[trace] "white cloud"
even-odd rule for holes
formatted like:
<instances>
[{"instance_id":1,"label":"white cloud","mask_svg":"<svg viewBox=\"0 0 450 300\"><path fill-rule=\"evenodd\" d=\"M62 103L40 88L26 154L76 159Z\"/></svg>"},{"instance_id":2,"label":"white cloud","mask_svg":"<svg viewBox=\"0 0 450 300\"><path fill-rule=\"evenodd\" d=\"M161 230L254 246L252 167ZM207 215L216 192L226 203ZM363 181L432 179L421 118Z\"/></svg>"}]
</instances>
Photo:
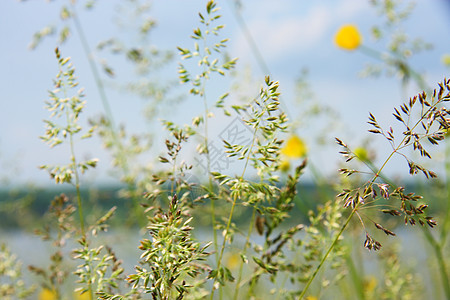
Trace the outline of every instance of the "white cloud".
<instances>
[{"instance_id":1,"label":"white cloud","mask_svg":"<svg viewBox=\"0 0 450 300\"><path fill-rule=\"evenodd\" d=\"M256 19L250 21L247 25L253 37L264 57L270 60L275 59L304 50L310 49L317 45L326 30L329 23L330 11L323 6L315 6L310 9L306 16L302 17L296 15L292 15L286 12L286 18L281 15L274 16L267 12L265 16L260 16ZM234 49L239 56L244 57L249 55L249 46L243 34L239 33Z\"/></svg>"},{"instance_id":2,"label":"white cloud","mask_svg":"<svg viewBox=\"0 0 450 300\"><path fill-rule=\"evenodd\" d=\"M244 8L244 13L247 20L247 26L261 53L267 61L276 61L287 56L314 50L324 38L329 39L329 34L331 27L335 27L342 23L351 22L362 15L369 10L370 6L366 1L345 0L337 1L324 1L319 4L313 2L300 4L297 0L284 0L275 5L271 2L262 1L258 3L249 2ZM244 35L240 29L236 29L238 30L237 36L234 40L234 53L244 60L249 58L252 55L250 47Z\"/></svg>"}]
</instances>

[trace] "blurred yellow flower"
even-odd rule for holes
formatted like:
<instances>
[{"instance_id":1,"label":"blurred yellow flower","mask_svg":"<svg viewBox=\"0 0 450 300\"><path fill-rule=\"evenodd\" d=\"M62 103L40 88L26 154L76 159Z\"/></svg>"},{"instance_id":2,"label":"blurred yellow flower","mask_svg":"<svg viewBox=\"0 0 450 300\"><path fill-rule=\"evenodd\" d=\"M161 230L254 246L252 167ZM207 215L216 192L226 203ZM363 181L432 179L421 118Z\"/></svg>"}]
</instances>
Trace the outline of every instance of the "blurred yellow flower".
<instances>
[{"instance_id":1,"label":"blurred yellow flower","mask_svg":"<svg viewBox=\"0 0 450 300\"><path fill-rule=\"evenodd\" d=\"M38 300L56 300L58 299L57 294L55 291L45 288L39 293Z\"/></svg>"},{"instance_id":2,"label":"blurred yellow flower","mask_svg":"<svg viewBox=\"0 0 450 300\"><path fill-rule=\"evenodd\" d=\"M239 254L235 253L232 253L232 254L228 256L226 260L226 264L227 268L231 269L235 269L240 266L241 259Z\"/></svg>"},{"instance_id":3,"label":"blurred yellow flower","mask_svg":"<svg viewBox=\"0 0 450 300\"><path fill-rule=\"evenodd\" d=\"M90 296L89 292L86 292L82 294L78 292L79 293L75 293L74 299L77 300L89 300L91 299Z\"/></svg>"},{"instance_id":4,"label":"blurred yellow flower","mask_svg":"<svg viewBox=\"0 0 450 300\"><path fill-rule=\"evenodd\" d=\"M290 137L285 146L281 149L281 153L288 157L289 158L300 158L305 156L307 152L306 146L304 142L297 136L293 135L295 136Z\"/></svg>"},{"instance_id":5,"label":"blurred yellow flower","mask_svg":"<svg viewBox=\"0 0 450 300\"><path fill-rule=\"evenodd\" d=\"M354 50L358 48L361 44L362 40L362 37L357 27L353 25L343 25L338 31L335 36L335 42L337 46L343 49L348 50Z\"/></svg>"},{"instance_id":6,"label":"blurred yellow flower","mask_svg":"<svg viewBox=\"0 0 450 300\"><path fill-rule=\"evenodd\" d=\"M283 160L280 164L280 166L279 167L282 172L286 172L289 171L290 167L290 162L287 160Z\"/></svg>"},{"instance_id":7,"label":"blurred yellow flower","mask_svg":"<svg viewBox=\"0 0 450 300\"><path fill-rule=\"evenodd\" d=\"M374 291L377 285L377 281L375 277L371 276L370 276L363 281L364 289L366 292L370 293Z\"/></svg>"},{"instance_id":8,"label":"blurred yellow flower","mask_svg":"<svg viewBox=\"0 0 450 300\"><path fill-rule=\"evenodd\" d=\"M358 147L353 150L354 154L362 161L367 161L369 160L368 151L363 147Z\"/></svg>"},{"instance_id":9,"label":"blurred yellow flower","mask_svg":"<svg viewBox=\"0 0 450 300\"><path fill-rule=\"evenodd\" d=\"M450 54L445 54L441 57L441 61L445 66L450 67Z\"/></svg>"},{"instance_id":10,"label":"blurred yellow flower","mask_svg":"<svg viewBox=\"0 0 450 300\"><path fill-rule=\"evenodd\" d=\"M308 296L304 299L309 300L318 300L318 298L314 296Z\"/></svg>"}]
</instances>

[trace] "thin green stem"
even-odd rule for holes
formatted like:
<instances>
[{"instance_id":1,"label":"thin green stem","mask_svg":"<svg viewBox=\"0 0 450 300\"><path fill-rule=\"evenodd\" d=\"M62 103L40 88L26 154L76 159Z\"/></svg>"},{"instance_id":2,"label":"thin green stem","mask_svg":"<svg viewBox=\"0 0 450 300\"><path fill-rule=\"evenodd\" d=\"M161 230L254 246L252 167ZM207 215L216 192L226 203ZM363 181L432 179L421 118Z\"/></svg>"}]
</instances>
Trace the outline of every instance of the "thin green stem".
<instances>
[{"instance_id":1,"label":"thin green stem","mask_svg":"<svg viewBox=\"0 0 450 300\"><path fill-rule=\"evenodd\" d=\"M434 251L438 266L443 288L447 299L450 299L450 278L447 269L446 258L444 254L445 244L446 246L447 233L448 227L450 223L448 217L449 219L450 206L448 203L444 203L446 206L443 218L444 222L443 226L441 226L441 233L439 239L434 237L430 232L428 227L423 227L423 231L426 239ZM449 159L450 155L450 144L446 140L445 159L445 173L446 177L445 181L446 189L444 193L447 197L447 199L450 199L450 163Z\"/></svg>"},{"instance_id":2,"label":"thin green stem","mask_svg":"<svg viewBox=\"0 0 450 300\"><path fill-rule=\"evenodd\" d=\"M219 270L220 269L226 243L228 235L229 230L231 226L231 223L234 212L234 210L236 206L238 195L236 192L233 197L232 207L231 208L227 222L226 228L224 234L224 236L217 265L217 270ZM257 126L253 134L252 142L247 154L245 165L241 177L240 175L240 180L242 181L245 174L252 151L256 138ZM214 286L211 293L211 299L213 299L214 293Z\"/></svg>"},{"instance_id":3,"label":"thin green stem","mask_svg":"<svg viewBox=\"0 0 450 300\"><path fill-rule=\"evenodd\" d=\"M210 192L213 188L213 181L211 173L211 161L209 149L208 130L208 119L209 111L207 102L206 91L206 79L204 79L202 83L202 95L204 106L204 120L205 124L204 129L204 146L206 149L206 153L207 167L209 188ZM218 241L216 227L215 199L210 199L211 217L212 226L213 232L213 242L216 262L218 262L219 257L218 252ZM220 299L222 299L223 295L222 289L220 286L219 291L220 295ZM206 41L204 40L205 45L204 46L206 49ZM204 72L206 71L204 68ZM203 67L206 68L206 66Z\"/></svg>"},{"instance_id":4,"label":"thin green stem","mask_svg":"<svg viewBox=\"0 0 450 300\"><path fill-rule=\"evenodd\" d=\"M103 83L100 77L98 69L93 59L91 50L82 26L77 14L75 12L75 8L73 5L73 13L72 17L74 21L75 27L81 42L83 50L85 54L88 59L89 65L95 81L102 103L104 109L108 120L110 125L111 133L114 138L118 138L115 132L115 126L113 116L106 94Z\"/></svg>"},{"instance_id":5,"label":"thin green stem","mask_svg":"<svg viewBox=\"0 0 450 300\"><path fill-rule=\"evenodd\" d=\"M242 253L242 255L246 255L247 250L250 245L250 237L253 230L253 225L255 221L256 212L256 208L253 208L252 216L250 222L246 239ZM240 265L237 282L236 283L236 287L233 298L235 300L239 299L238 298L239 290L241 286L242 277L244 262L245 261L241 260Z\"/></svg>"},{"instance_id":6,"label":"thin green stem","mask_svg":"<svg viewBox=\"0 0 450 300\"><path fill-rule=\"evenodd\" d=\"M436 240L430 232L428 227L422 227L426 238L428 242L432 247L435 253L436 258L440 273L442 281L442 285L447 299L450 299L450 279L448 274L447 271L446 261L443 252L443 248L441 244Z\"/></svg>"},{"instance_id":7,"label":"thin green stem","mask_svg":"<svg viewBox=\"0 0 450 300\"><path fill-rule=\"evenodd\" d=\"M213 189L213 178L211 172L211 161L209 145L209 135L208 130L209 126L209 111L206 93L206 84L208 77L203 75L201 85L201 96L203 101L204 109L204 147L206 150L207 172L208 174L208 186L210 193ZM216 221L215 200L211 198L210 200L211 218L213 234L213 241L216 264L219 260L219 256L218 249L219 249L218 242L216 227ZM207 74L209 73L207 64L203 64L203 74ZM207 41L205 36L202 41L203 41L203 49L208 49ZM220 298L221 300L223 297L223 293L222 287L219 288ZM207 28L209 28L209 22L205 23ZM208 54L204 53L204 58Z\"/></svg>"},{"instance_id":8,"label":"thin green stem","mask_svg":"<svg viewBox=\"0 0 450 300\"><path fill-rule=\"evenodd\" d=\"M368 47L363 45L361 45L359 49L365 54L377 60L379 60L385 63L390 63L394 65L398 65L400 64L406 69L408 73L406 79L410 76L415 80L420 89L428 91L431 89L426 83L420 73L417 72L408 65L403 59L395 57L391 54L381 52ZM384 55L387 58L383 58Z\"/></svg>"},{"instance_id":9,"label":"thin green stem","mask_svg":"<svg viewBox=\"0 0 450 300\"><path fill-rule=\"evenodd\" d=\"M254 291L257 281L258 281L257 278L262 275L265 271L261 268L257 270L257 271L253 273L251 278L249 279L250 283L249 284L249 288L247 294L247 299L251 299L255 298Z\"/></svg>"},{"instance_id":10,"label":"thin green stem","mask_svg":"<svg viewBox=\"0 0 450 300\"><path fill-rule=\"evenodd\" d=\"M77 204L79 213L80 225L82 236L84 237L86 236L85 229L83 213L81 197L79 180L78 175L76 170L75 180L76 194L77 200ZM76 161L74 157L73 159L73 163L76 169Z\"/></svg>"},{"instance_id":11,"label":"thin green stem","mask_svg":"<svg viewBox=\"0 0 450 300\"><path fill-rule=\"evenodd\" d=\"M361 300L365 300L366 298L364 291L362 274L358 272L358 269L357 269L353 260L353 256L351 255L347 255L346 259L347 265L349 268L349 270L351 278L351 282L352 282L356 292L357 297Z\"/></svg>"},{"instance_id":12,"label":"thin green stem","mask_svg":"<svg viewBox=\"0 0 450 300\"><path fill-rule=\"evenodd\" d=\"M86 239L86 234L84 220L82 201L81 197L80 184L80 180L78 171L77 166L77 162L75 154L74 143L73 138L73 134L70 127L72 126L70 119L69 108L66 107L66 114L67 124L69 128L69 138L71 154L72 168L73 173L74 173L76 193L77 202L77 206L79 214L80 227L81 231L82 239ZM91 283L89 281L88 286L90 300L94 299ZM89 268L90 273L92 268Z\"/></svg>"},{"instance_id":13,"label":"thin green stem","mask_svg":"<svg viewBox=\"0 0 450 300\"><path fill-rule=\"evenodd\" d=\"M371 161L367 160L365 163L374 174L379 174L379 178L380 178L385 182L392 186L395 186L394 181L393 183L390 179L383 175Z\"/></svg>"},{"instance_id":14,"label":"thin green stem","mask_svg":"<svg viewBox=\"0 0 450 300\"><path fill-rule=\"evenodd\" d=\"M289 278L289 275L285 275L281 282L280 287L278 290L278 291L277 295L276 300L280 299L282 298L280 298L285 291L285 287L287 282Z\"/></svg>"},{"instance_id":15,"label":"thin green stem","mask_svg":"<svg viewBox=\"0 0 450 300\"><path fill-rule=\"evenodd\" d=\"M331 252L341 236L343 232L348 225L351 219L356 212L359 207L361 203L358 203L352 211L346 221L337 234L334 240L312 275L309 279L305 287L300 295L298 299L300 300L303 298L312 282L322 267L328 256ZM375 181L380 175L382 171L393 156L402 146L407 137L408 136L404 136L401 142L397 146L390 154L375 174L368 186L371 187ZM421 123L422 120L427 113L424 113L418 122L412 127L411 131L413 131L416 126ZM437 103L431 106L427 112L434 107Z\"/></svg>"},{"instance_id":16,"label":"thin green stem","mask_svg":"<svg viewBox=\"0 0 450 300\"><path fill-rule=\"evenodd\" d=\"M445 177L446 177L445 181L446 189L445 193L447 199L450 199L450 142L447 137L445 141ZM446 243L448 236L448 234L447 234L450 229L450 202L447 201L447 202L443 204L446 206L445 213L444 218L443 216L444 223L442 227L441 234L441 239L440 237L442 247L444 247ZM448 136L450 133L447 133Z\"/></svg>"},{"instance_id":17,"label":"thin green stem","mask_svg":"<svg viewBox=\"0 0 450 300\"><path fill-rule=\"evenodd\" d=\"M205 122L204 130L204 145L206 149L207 170L208 174L209 189L212 190L213 186L213 179L211 173L211 159L209 149L209 139L208 128L209 120L208 122L209 111L206 94L206 78L203 78L202 85L202 96L204 107L204 124ZM214 244L216 263L218 259L218 244L216 228L215 208L215 204L213 199L211 199L211 218L213 230L213 244ZM206 39L204 39L204 49L207 48ZM203 72L206 73L206 65L203 65Z\"/></svg>"},{"instance_id":18,"label":"thin green stem","mask_svg":"<svg viewBox=\"0 0 450 300\"><path fill-rule=\"evenodd\" d=\"M221 248L219 258L217 265L217 269L219 269L221 265L221 263L223 256L227 238L227 234L228 234L231 224L231 222L234 211L237 201L237 196L236 194L233 198L233 201L229 216L226 227L225 231L224 238Z\"/></svg>"},{"instance_id":19,"label":"thin green stem","mask_svg":"<svg viewBox=\"0 0 450 300\"><path fill-rule=\"evenodd\" d=\"M444 216L444 225L442 231L441 238L441 242L437 241L430 232L428 227L422 227L426 239L433 249L435 253L436 259L438 264L443 286L446 296L446 298L450 299L450 282L449 277L447 271L446 262L444 258L443 251L443 247L445 246L446 230L448 220L449 210L449 206L448 203L445 212L446 216ZM447 198L450 199L450 194L448 185L449 177L450 164L448 160L448 152L450 152L449 148L446 144L446 155L445 159L446 175L446 192L448 196ZM393 187L396 186L386 178L379 176ZM370 163L374 167L370 169L377 169Z\"/></svg>"},{"instance_id":20,"label":"thin green stem","mask_svg":"<svg viewBox=\"0 0 450 300\"><path fill-rule=\"evenodd\" d=\"M82 238L86 238L85 230L83 210L81 197L79 176L77 166L77 162L75 154L74 143L73 139L72 124L70 116L69 108L67 105L65 108L66 118L69 136L69 140L71 155L72 170L75 180L75 186L76 192L77 204L79 215L80 226ZM66 92L64 92L66 97L67 97Z\"/></svg>"},{"instance_id":21,"label":"thin green stem","mask_svg":"<svg viewBox=\"0 0 450 300\"><path fill-rule=\"evenodd\" d=\"M106 116L107 122L107 127L118 150L118 162L122 170L129 191L132 196L131 197L133 204L133 208L137 217L143 215L142 214L139 204L139 200L134 193L135 189L135 181L131 182L129 176L130 172L123 146L117 134L114 120L111 108L108 101L102 80L101 79L100 74L93 58L91 50L85 34L81 23L75 10L75 6L73 3L72 7L73 13L72 18L84 52L88 60L90 68L94 78ZM138 217L138 221L141 226L145 225L145 218Z\"/></svg>"},{"instance_id":22,"label":"thin green stem","mask_svg":"<svg viewBox=\"0 0 450 300\"><path fill-rule=\"evenodd\" d=\"M177 180L175 177L176 171L176 161L177 163L176 155L172 163L173 164L172 171L172 176L173 176L171 181L170 190L170 194L173 198L173 196L175 192L176 179Z\"/></svg>"},{"instance_id":23,"label":"thin green stem","mask_svg":"<svg viewBox=\"0 0 450 300\"><path fill-rule=\"evenodd\" d=\"M239 7L235 7L232 10L238 24L246 39L249 44L252 51L259 67L263 73L263 74L270 75L270 71L259 49L250 32L247 27L243 18L239 11Z\"/></svg>"},{"instance_id":24,"label":"thin green stem","mask_svg":"<svg viewBox=\"0 0 450 300\"><path fill-rule=\"evenodd\" d=\"M216 228L215 208L215 206L214 199L211 199L211 218L213 233L213 241L215 252L215 257L217 262L218 258L218 251L217 253L218 247L218 242ZM211 185L212 187L212 184Z\"/></svg>"},{"instance_id":25,"label":"thin green stem","mask_svg":"<svg viewBox=\"0 0 450 300\"><path fill-rule=\"evenodd\" d=\"M244 36L248 43L259 68L266 76L271 74L270 70L264 58L259 49L257 44L252 36L250 31L247 26L244 19L241 14L237 2L236 1L236 5L232 9L233 14ZM279 103L283 109L290 118L290 111L283 100ZM229 3L232 1L228 2Z\"/></svg>"},{"instance_id":26,"label":"thin green stem","mask_svg":"<svg viewBox=\"0 0 450 300\"><path fill-rule=\"evenodd\" d=\"M298 298L300 300L304 297L309 287L316 276L322 267L331 252L334 248L341 236L344 231L347 227L349 223L359 206L359 202L358 204L352 211L338 233L337 233L335 238L325 254L317 267L312 275L309 279L306 285L302 291L302 292Z\"/></svg>"}]
</instances>

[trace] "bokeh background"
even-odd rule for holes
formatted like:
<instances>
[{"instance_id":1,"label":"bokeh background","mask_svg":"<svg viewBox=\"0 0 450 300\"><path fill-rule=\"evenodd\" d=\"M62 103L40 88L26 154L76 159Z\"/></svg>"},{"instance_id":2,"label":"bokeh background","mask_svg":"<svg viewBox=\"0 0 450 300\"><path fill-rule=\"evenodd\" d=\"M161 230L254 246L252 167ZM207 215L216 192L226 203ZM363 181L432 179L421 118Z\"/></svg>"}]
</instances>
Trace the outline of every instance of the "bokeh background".
<instances>
[{"instance_id":1,"label":"bokeh background","mask_svg":"<svg viewBox=\"0 0 450 300\"><path fill-rule=\"evenodd\" d=\"M254 97L265 75L270 74L272 79L280 82L283 105L289 116L297 124L296 132L308 145L310 162L324 174L333 177L341 159L333 138L340 137L353 147L363 146L376 149L381 160L384 154L384 141L379 140L367 145L367 115L371 111L385 127L395 122L391 114L393 108L422 90L413 83L402 85L402 79L396 74L387 75L383 70L379 76L364 76L369 68L376 69L381 63L361 49L354 51L343 51L334 45L334 35L342 24L355 24L361 32L364 46L381 52L386 51L389 36L375 42L371 34L373 25L384 29L385 19L368 1L304 1L284 0L275 2L269 1L242 1L237 11L235 1L224 1L220 3L222 17L221 22L226 25L222 35L230 38L227 55L240 58L234 77L211 81L209 88L211 96L225 92L238 82L242 97ZM203 8L204 1L114 1L95 1L93 9L85 10L83 1L78 2L77 11L93 56L100 69L104 63L113 70L114 76L101 72L107 96L116 124L124 124L128 132L154 134L152 149L140 158L143 164L154 164L162 146L160 119L167 119L179 124L190 123L192 118L202 110L201 100L187 96L187 88L177 84L177 67L180 60L176 47L192 47L191 30L199 25L197 13ZM1 92L0 129L0 177L5 186L29 183L44 185L52 183L45 172L36 168L43 163L56 164L66 161L65 150L50 149L37 138L45 132L42 120L49 117L43 106L57 69L53 50L58 42L58 33L65 25L74 28L73 20L61 20L60 13L65 1L0 1L0 82ZM416 1L412 14L406 21L389 28L387 32L403 31L410 41L419 38L433 46L428 50L412 55L409 63L422 74L432 88L448 74L449 68L441 62L450 51L448 35L450 7L448 0ZM60 48L63 55L72 57L81 86L85 88L87 105L84 115L85 120L104 113L98 90L79 37L73 29L68 39ZM126 48L139 47L158 50L161 56L173 55L162 67L150 67L147 73L138 74L135 67L125 55L113 54L108 49L98 50L97 45L111 38L119 39ZM118 180L111 172L110 155L103 149L101 141L96 139L85 144L79 143L77 151L84 157L96 157L100 159L99 166L88 175L88 182L114 183ZM158 102L141 90L133 92L124 86L130 82L146 84L156 79L164 86L171 86L171 92ZM34 34L52 25L56 33L42 39L34 50L30 49ZM221 140L215 137L223 130L224 122L219 116L212 124L211 137L219 145ZM143 39L137 30L146 18L156 24ZM398 168L406 167L405 161L397 161L390 170L394 176ZM402 8L409 6L411 1L398 1ZM137 11L138 3L146 10ZM443 156L438 154L436 159L442 162ZM436 171L441 175L443 170L437 167Z\"/></svg>"},{"instance_id":2,"label":"bokeh background","mask_svg":"<svg viewBox=\"0 0 450 300\"><path fill-rule=\"evenodd\" d=\"M44 121L50 116L44 105L58 68L53 49L59 47L63 56L71 56L80 84L85 90L87 104L80 121L83 126L106 113L89 58L95 61L116 128L123 127L127 133L149 137L150 149L140 154L134 165L157 171L161 166L157 158L165 151L164 140L168 135L160 121L167 120L179 125L188 124L204 110L201 98L189 95L189 87L179 83L178 66L181 60L176 47L193 48L192 32L199 24L198 12L203 11L206 1L182 0L12 1L2 0L0 4L0 243L5 242L26 264L47 263L52 247L31 232L38 225L43 225L50 200L61 191L47 173L37 167L44 164L66 164L69 160L68 148L64 145L51 149L38 138L44 134ZM450 0L395 1L398 11L408 11L410 15L399 22L382 13L368 1L350 0L299 1L295 0L266 1L256 0L235 1L223 0L218 3L221 8L221 38L229 38L228 47L222 52L226 57L239 58L237 66L227 77L213 77L207 87L208 98L213 104L224 92L231 91L228 104L239 104L256 97L266 75L280 83L281 103L293 125L285 137L296 136L306 145L308 164L300 183L295 205L289 224L308 223L308 212L335 198L336 192L332 185L339 181L338 169L345 164L334 139L338 136L352 148L363 150L375 164L385 161L391 150L386 140L368 133L367 117L371 111L384 129L390 126L401 132L392 114L393 109L423 90L423 86L385 63L394 35L399 45L405 46L408 63L424 80L425 86L433 88L450 73ZM140 253L136 246L145 232L136 228L136 222L119 172L112 164L112 156L96 134L92 139L76 142L76 153L82 159L99 158L98 166L82 176L83 198L88 204L88 223L114 205L118 206L117 218L111 221L114 230L101 238L116 247L117 254L124 259L127 272L131 272ZM349 232L346 242L357 265L352 276L370 274L359 281L361 288L374 281L372 290L383 285L384 276L383 265L396 248L403 263L399 273L421 278L424 294L435 299L444 299L436 262L430 254L432 250L422 234L402 225L401 221L389 223L398 235L394 243L386 243L388 250L378 257L363 249L364 234L362 228ZM405 159L393 159L384 173L389 177L436 201L429 208L439 223L445 223L448 193L445 165L448 143L437 150L429 149L434 160L423 163L439 175L441 181L426 182L423 176L410 177ZM234 117L226 118L220 110L213 108L208 137L221 156L225 153L222 144L223 133L237 121ZM335 43L335 33L345 24L356 25L362 37L362 45L353 51L341 50ZM186 146L183 158L195 166L188 181L200 183L206 178L201 159L195 151L196 140ZM205 205L195 212L196 238L202 241L211 240L210 216ZM81 35L74 20L61 14L66 4L75 12L85 35ZM242 207L233 220L239 225L249 222L250 210ZM234 160L218 171L232 175L242 171L238 162ZM380 39L373 38L374 25L384 33ZM60 43L60 32L68 29L65 43ZM73 188L67 185L65 191L73 197ZM223 203L220 212L227 213L227 203ZM76 246L70 240L67 249ZM447 233L439 227L434 232ZM83 41L91 48L86 52ZM444 243L440 249L448 253ZM256 232L251 238L259 241ZM244 241L239 234L238 244ZM417 159L417 154L407 153Z\"/></svg>"}]
</instances>

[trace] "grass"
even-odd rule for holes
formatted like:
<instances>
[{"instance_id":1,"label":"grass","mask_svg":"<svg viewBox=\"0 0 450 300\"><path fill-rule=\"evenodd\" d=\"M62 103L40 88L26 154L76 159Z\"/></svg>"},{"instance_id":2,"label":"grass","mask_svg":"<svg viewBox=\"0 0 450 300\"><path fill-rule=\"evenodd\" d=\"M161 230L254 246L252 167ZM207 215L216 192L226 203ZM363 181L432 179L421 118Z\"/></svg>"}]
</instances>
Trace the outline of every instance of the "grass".
<instances>
[{"instance_id":1,"label":"grass","mask_svg":"<svg viewBox=\"0 0 450 300\"><path fill-rule=\"evenodd\" d=\"M357 26L338 31L336 45L347 51L360 51L378 60L388 70L394 69L402 74L402 86L411 81L424 90L393 108L393 120L398 126L380 124L372 113L368 118L370 138L383 140L389 152L386 158L376 162L370 149L351 146L336 138L346 165L337 171L334 179L326 178L308 160L308 148L284 110L279 89L281 84L267 75L254 96L237 103L231 88L211 92L210 81L233 75L239 61L226 53L228 39L223 36L220 11L216 1L208 1L191 36L192 46L178 46L180 57L178 77L188 96L201 102L203 107L189 124L178 124L176 120L162 120L164 132L154 138L165 140L155 168L142 168L135 157L147 150L136 137L116 128L96 63L90 55L91 48L73 3L61 11L64 20L73 20L93 72L105 111L105 116L82 127L86 103L83 89L78 86L75 68L59 49L55 50L58 72L46 103L49 114L41 139L53 148L61 144L68 144L67 165L42 165L56 184L65 186L64 190L49 192L20 191L0 203L3 228L18 226L24 230L32 229L45 241L51 242L49 259L28 266L32 278L24 276L20 263L5 245L0 249L0 295L5 299L39 297L43 299L238 299L242 298L315 299L333 297L363 299L418 299L430 294L429 282L419 275L424 267L438 279L431 283L437 297L450 298L446 241L449 227L447 204L449 169L446 164L446 181L436 179L437 174L428 168L433 146L442 149L447 162L449 122L450 80L445 79L431 90L420 73L415 71L400 48L408 47L396 32L386 35L393 38L387 54L364 46ZM80 139L90 139L97 133L110 151L124 187L118 191L83 188L82 175L98 165L98 159L80 160L77 145ZM424 254L435 259L415 267L404 261L396 237L402 223L415 232L413 243L426 241L427 246ZM139 239L134 241L140 252L133 260L134 271L123 264L115 249L122 248L117 243L109 244L100 237L106 230L118 230ZM216 166L217 145L212 144L210 128L219 112L230 122L220 147L224 155L219 159L235 162L239 171L236 175ZM394 157L404 159L406 167L404 173L430 180L420 196L418 184L407 186L384 175ZM388 18L387 23L404 21L409 13L393 11L396 7L374 2ZM264 70L268 68L237 9L236 15ZM155 58L137 48L125 53L137 65ZM189 175L200 171L199 160L205 160L207 177L195 182ZM314 173L312 185L304 184L303 173L309 169ZM380 260L375 271L367 270L367 264L375 257ZM249 133L247 137L235 138L230 130ZM193 147L197 149L193 157L186 150ZM62 36L67 39L67 30L62 30ZM372 252L361 254L362 248Z\"/></svg>"}]
</instances>

